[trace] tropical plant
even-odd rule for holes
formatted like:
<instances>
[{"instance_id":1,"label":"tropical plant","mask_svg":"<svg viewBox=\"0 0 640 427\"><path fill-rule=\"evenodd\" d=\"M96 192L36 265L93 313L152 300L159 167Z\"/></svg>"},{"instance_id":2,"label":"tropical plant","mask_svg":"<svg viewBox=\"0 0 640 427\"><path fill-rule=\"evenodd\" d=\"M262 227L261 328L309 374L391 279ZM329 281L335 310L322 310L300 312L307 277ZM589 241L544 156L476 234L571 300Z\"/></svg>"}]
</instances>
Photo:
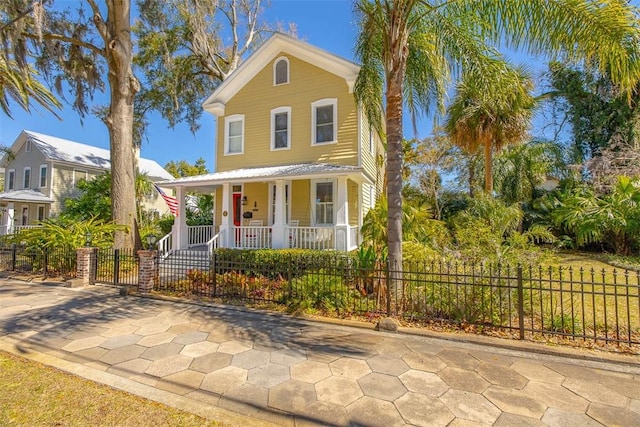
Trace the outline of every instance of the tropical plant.
<instances>
[{"instance_id":1,"label":"tropical plant","mask_svg":"<svg viewBox=\"0 0 640 427\"><path fill-rule=\"evenodd\" d=\"M575 235L576 243L580 246L592 243L601 243L611 247L616 254L628 255L638 247L640 237L640 180L622 176L618 178L618 183L612 193L599 197L590 189L582 187L571 193L566 194L560 199L557 208L552 212L551 217L555 224L563 227Z\"/></svg>"},{"instance_id":2,"label":"tropical plant","mask_svg":"<svg viewBox=\"0 0 640 427\"><path fill-rule=\"evenodd\" d=\"M114 224L94 217L86 220L80 220L60 217L47 219L41 222L41 227L30 228L21 231L13 237L15 243L25 243L27 247L39 250L46 248L56 248L73 249L84 246L88 243L95 247L105 248L109 248L113 246L114 235L116 231L127 232L126 227L121 225Z\"/></svg>"},{"instance_id":3,"label":"tropical plant","mask_svg":"<svg viewBox=\"0 0 640 427\"><path fill-rule=\"evenodd\" d=\"M37 79L38 73L30 66L26 66L22 71L14 61L7 60L4 56L0 56L0 110L4 112L8 117L12 117L10 107L10 101L17 103L20 107L29 112L31 111L31 101L33 101L47 110L55 114L55 109L60 108L61 104Z\"/></svg>"},{"instance_id":4,"label":"tropical plant","mask_svg":"<svg viewBox=\"0 0 640 427\"><path fill-rule=\"evenodd\" d=\"M450 74L462 68L466 72L475 69L480 74L490 66L498 56L489 43L505 42L516 48L523 47L533 54L557 54L569 60L588 60L596 63L602 72L609 72L613 81L626 91L631 91L640 76L637 60L638 28L635 9L618 0L568 0L564 1L526 0L433 1L421 0L358 0L355 7L359 26L356 47L356 57L362 65L354 87L355 98L363 107L369 121L382 134L382 117L385 117L385 131L387 152L386 175L386 191L389 204L387 223L389 256L391 262L402 264L402 170L403 110L406 105L414 117L417 112L443 103ZM394 275L391 279L393 292L401 290L401 277Z\"/></svg>"},{"instance_id":5,"label":"tropical plant","mask_svg":"<svg viewBox=\"0 0 640 427\"><path fill-rule=\"evenodd\" d=\"M493 152L499 152L504 146L522 143L527 136L536 101L531 92L533 85L527 71L522 68L513 69L505 63L498 62L493 66L480 71L473 69L464 73L461 80L457 85L456 92L452 104L448 107L445 128L452 142L470 154L476 153L482 148L484 152L485 192L489 194L493 193Z\"/></svg>"}]
</instances>

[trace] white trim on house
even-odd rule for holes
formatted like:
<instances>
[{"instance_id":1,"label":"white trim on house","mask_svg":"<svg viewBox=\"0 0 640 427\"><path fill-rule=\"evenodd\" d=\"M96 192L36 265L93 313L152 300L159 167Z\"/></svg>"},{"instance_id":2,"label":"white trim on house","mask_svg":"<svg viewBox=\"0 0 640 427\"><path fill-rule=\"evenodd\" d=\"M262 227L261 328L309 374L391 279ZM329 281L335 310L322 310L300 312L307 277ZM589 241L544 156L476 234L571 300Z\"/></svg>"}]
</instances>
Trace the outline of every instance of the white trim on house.
<instances>
[{"instance_id":1,"label":"white trim on house","mask_svg":"<svg viewBox=\"0 0 640 427\"><path fill-rule=\"evenodd\" d=\"M245 122L243 114L237 114L225 117L224 130L224 156L233 155L238 155L244 153L244 139L245 133L244 124ZM231 124L235 123L240 122L240 151L230 151L230 135L229 135ZM232 137L236 137L239 135L235 135Z\"/></svg>"},{"instance_id":2,"label":"white trim on house","mask_svg":"<svg viewBox=\"0 0 640 427\"><path fill-rule=\"evenodd\" d=\"M27 166L23 168L23 184L22 188L25 189L30 189L31 187L31 166ZM27 178L27 172L28 174L28 181Z\"/></svg>"},{"instance_id":3,"label":"white trim on house","mask_svg":"<svg viewBox=\"0 0 640 427\"><path fill-rule=\"evenodd\" d=\"M38 186L39 188L43 188L47 187L48 173L48 166L45 164L41 164L39 170L39 177ZM44 185L43 182L43 177L44 179ZM44 169L44 173L43 175L43 171Z\"/></svg>"},{"instance_id":4,"label":"white trim on house","mask_svg":"<svg viewBox=\"0 0 640 427\"><path fill-rule=\"evenodd\" d=\"M273 109L270 114L271 116L270 147L271 151L290 150L291 148L292 119L291 107L287 106L284 106ZM287 126L286 130L287 134L287 138L286 147L276 147L276 115L280 114L285 113L287 114Z\"/></svg>"},{"instance_id":5,"label":"white trim on house","mask_svg":"<svg viewBox=\"0 0 640 427\"><path fill-rule=\"evenodd\" d=\"M336 98L326 98L315 101L311 103L311 146L318 146L337 143L337 136L338 126L337 119L338 115L337 111L338 107L338 102ZM332 116L333 114L331 125L333 134L331 140L327 141L318 141L317 128L317 109L328 106L332 106Z\"/></svg>"},{"instance_id":6,"label":"white trim on house","mask_svg":"<svg viewBox=\"0 0 640 427\"><path fill-rule=\"evenodd\" d=\"M290 71L291 69L289 60L286 56L282 56L275 59L273 65L273 86L279 86L288 84L291 80ZM279 64L284 61L286 64L286 81L278 83L277 80L277 68Z\"/></svg>"}]
</instances>

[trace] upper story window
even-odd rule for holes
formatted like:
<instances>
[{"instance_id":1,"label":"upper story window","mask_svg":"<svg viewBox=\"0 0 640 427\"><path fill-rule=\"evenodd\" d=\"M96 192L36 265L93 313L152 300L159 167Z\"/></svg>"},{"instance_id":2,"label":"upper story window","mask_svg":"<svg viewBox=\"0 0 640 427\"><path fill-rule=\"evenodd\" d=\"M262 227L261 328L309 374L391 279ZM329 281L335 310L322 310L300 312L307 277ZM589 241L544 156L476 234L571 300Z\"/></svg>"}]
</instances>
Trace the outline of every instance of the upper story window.
<instances>
[{"instance_id":1,"label":"upper story window","mask_svg":"<svg viewBox=\"0 0 640 427\"><path fill-rule=\"evenodd\" d=\"M40 187L46 187L47 185L47 166L45 165L41 165L40 168Z\"/></svg>"},{"instance_id":2,"label":"upper story window","mask_svg":"<svg viewBox=\"0 0 640 427\"><path fill-rule=\"evenodd\" d=\"M30 167L26 167L24 168L23 183L23 188L25 189L29 189L30 187L30 181L31 169Z\"/></svg>"},{"instance_id":3,"label":"upper story window","mask_svg":"<svg viewBox=\"0 0 640 427\"><path fill-rule=\"evenodd\" d=\"M337 142L337 99L324 99L312 103L312 145L318 144L333 143Z\"/></svg>"},{"instance_id":4,"label":"upper story window","mask_svg":"<svg viewBox=\"0 0 640 427\"><path fill-rule=\"evenodd\" d=\"M32 142L31 140L27 140L25 144L25 152L31 152L32 150Z\"/></svg>"},{"instance_id":5,"label":"upper story window","mask_svg":"<svg viewBox=\"0 0 640 427\"><path fill-rule=\"evenodd\" d=\"M289 62L287 58L283 57L277 59L274 63L274 85L279 85L289 83Z\"/></svg>"},{"instance_id":6,"label":"upper story window","mask_svg":"<svg viewBox=\"0 0 640 427\"><path fill-rule=\"evenodd\" d=\"M15 187L15 170L11 169L9 171L8 169L7 186L8 190L13 190Z\"/></svg>"},{"instance_id":7,"label":"upper story window","mask_svg":"<svg viewBox=\"0 0 640 427\"><path fill-rule=\"evenodd\" d=\"M244 115L233 115L225 118L225 128L224 151L225 154L243 154L244 128Z\"/></svg>"},{"instance_id":8,"label":"upper story window","mask_svg":"<svg viewBox=\"0 0 640 427\"><path fill-rule=\"evenodd\" d=\"M291 128L291 107L281 107L271 111L271 150L289 149L291 146L290 142Z\"/></svg>"}]
</instances>

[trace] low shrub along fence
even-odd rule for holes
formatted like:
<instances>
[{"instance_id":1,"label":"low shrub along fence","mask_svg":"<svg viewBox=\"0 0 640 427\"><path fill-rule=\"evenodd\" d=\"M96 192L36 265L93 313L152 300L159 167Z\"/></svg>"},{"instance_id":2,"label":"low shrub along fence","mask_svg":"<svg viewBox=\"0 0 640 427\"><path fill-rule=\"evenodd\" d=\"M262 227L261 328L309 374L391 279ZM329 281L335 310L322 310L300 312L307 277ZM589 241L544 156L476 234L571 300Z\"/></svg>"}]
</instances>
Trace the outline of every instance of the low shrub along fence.
<instances>
[{"instance_id":1,"label":"low shrub along fence","mask_svg":"<svg viewBox=\"0 0 640 427\"><path fill-rule=\"evenodd\" d=\"M262 250L256 251L218 250L211 259L203 255L190 255L173 261L170 275L160 262L157 292L204 298L220 298L228 302L278 304L292 311L308 311L335 316L361 315L371 317L393 314L410 321L427 322L465 328L472 326L477 330L493 328L522 339L528 336L554 336L610 343L640 345L640 276L637 272L616 270L602 271L557 267L531 267L461 264L440 262L406 263L399 269L379 261L363 263L355 254L293 250L287 251ZM389 277L401 277L395 284Z\"/></svg>"}]
</instances>

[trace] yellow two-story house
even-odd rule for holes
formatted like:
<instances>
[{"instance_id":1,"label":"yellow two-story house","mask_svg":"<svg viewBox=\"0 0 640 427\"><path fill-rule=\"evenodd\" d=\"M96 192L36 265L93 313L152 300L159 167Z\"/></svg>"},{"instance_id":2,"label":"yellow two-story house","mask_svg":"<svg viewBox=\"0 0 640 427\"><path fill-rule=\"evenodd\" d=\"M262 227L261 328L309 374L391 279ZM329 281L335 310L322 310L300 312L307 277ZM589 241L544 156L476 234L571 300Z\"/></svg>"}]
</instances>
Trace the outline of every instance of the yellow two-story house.
<instances>
[{"instance_id":1,"label":"yellow two-story house","mask_svg":"<svg viewBox=\"0 0 640 427\"><path fill-rule=\"evenodd\" d=\"M206 243L199 236L208 236L209 247L256 248L306 248L351 250L359 244L359 232L365 214L374 204L382 189L384 152L379 136L373 131L361 109L354 100L353 89L359 70L358 65L309 44L282 34L275 34L251 55L203 104L204 109L216 117L215 173L161 182L164 187L175 188L178 200L183 201L187 192L215 193L214 232L207 233L185 226L185 204L181 203L172 235L161 244L166 248L181 249Z\"/></svg>"}]
</instances>

